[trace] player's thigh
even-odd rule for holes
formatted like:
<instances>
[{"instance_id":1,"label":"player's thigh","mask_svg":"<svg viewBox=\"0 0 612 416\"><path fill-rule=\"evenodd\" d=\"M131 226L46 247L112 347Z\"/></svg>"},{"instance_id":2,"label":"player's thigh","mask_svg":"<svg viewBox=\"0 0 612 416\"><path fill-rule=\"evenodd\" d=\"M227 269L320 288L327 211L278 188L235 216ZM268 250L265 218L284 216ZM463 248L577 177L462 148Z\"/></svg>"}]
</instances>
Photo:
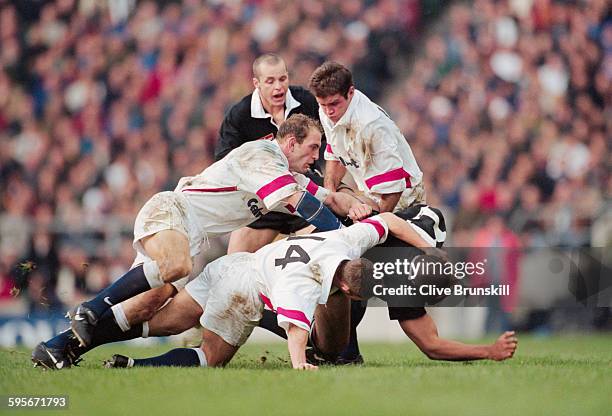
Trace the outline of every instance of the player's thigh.
<instances>
[{"instance_id":1,"label":"player's thigh","mask_svg":"<svg viewBox=\"0 0 612 416\"><path fill-rule=\"evenodd\" d=\"M191 273L192 265L190 253L190 246L188 238L182 233L178 231L169 229L160 231L150 236L143 238L140 242L145 252L152 260L156 261L160 271L163 281L172 281L183 277Z\"/></svg>"},{"instance_id":2,"label":"player's thigh","mask_svg":"<svg viewBox=\"0 0 612 416\"><path fill-rule=\"evenodd\" d=\"M200 318L203 313L203 310L199 303L192 298L186 290L181 290L168 304L158 311L149 322L149 334L157 336L172 335L180 333L198 324Z\"/></svg>"},{"instance_id":3,"label":"player's thigh","mask_svg":"<svg viewBox=\"0 0 612 416\"><path fill-rule=\"evenodd\" d=\"M312 339L318 349L322 352L328 354L336 354L341 352L348 344L350 332L350 299L339 291L328 298L327 304L317 306L315 311L314 324L312 335Z\"/></svg>"},{"instance_id":4,"label":"player's thigh","mask_svg":"<svg viewBox=\"0 0 612 416\"><path fill-rule=\"evenodd\" d=\"M228 343L220 336L213 332L205 328L203 329L202 344L201 349L205 354L208 366L215 367L225 366L233 357L238 350L240 346L235 346Z\"/></svg>"},{"instance_id":5,"label":"player's thigh","mask_svg":"<svg viewBox=\"0 0 612 416\"><path fill-rule=\"evenodd\" d=\"M246 227L231 232L228 248L228 254L239 252L254 252L273 241L279 233L277 230L271 229L254 229Z\"/></svg>"},{"instance_id":6,"label":"player's thigh","mask_svg":"<svg viewBox=\"0 0 612 416\"><path fill-rule=\"evenodd\" d=\"M123 311L130 325L132 325L146 321L151 319L157 310L161 308L176 292L176 290L172 284L166 284L160 287L152 289L131 298L121 303Z\"/></svg>"}]
</instances>

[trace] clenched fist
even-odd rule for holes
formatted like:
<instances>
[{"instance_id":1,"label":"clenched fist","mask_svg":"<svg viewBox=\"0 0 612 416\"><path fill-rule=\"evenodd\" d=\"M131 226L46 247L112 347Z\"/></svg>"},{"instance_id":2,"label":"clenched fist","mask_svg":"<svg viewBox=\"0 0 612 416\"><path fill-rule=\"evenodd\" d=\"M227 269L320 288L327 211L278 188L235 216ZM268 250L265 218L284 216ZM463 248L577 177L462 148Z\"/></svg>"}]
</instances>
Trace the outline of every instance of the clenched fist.
<instances>
[{"instance_id":1,"label":"clenched fist","mask_svg":"<svg viewBox=\"0 0 612 416\"><path fill-rule=\"evenodd\" d=\"M512 358L516 350L518 344L518 340L516 336L514 331L505 331L496 341L496 342L489 347L489 357L487 358L497 361L502 361L507 359Z\"/></svg>"}]
</instances>

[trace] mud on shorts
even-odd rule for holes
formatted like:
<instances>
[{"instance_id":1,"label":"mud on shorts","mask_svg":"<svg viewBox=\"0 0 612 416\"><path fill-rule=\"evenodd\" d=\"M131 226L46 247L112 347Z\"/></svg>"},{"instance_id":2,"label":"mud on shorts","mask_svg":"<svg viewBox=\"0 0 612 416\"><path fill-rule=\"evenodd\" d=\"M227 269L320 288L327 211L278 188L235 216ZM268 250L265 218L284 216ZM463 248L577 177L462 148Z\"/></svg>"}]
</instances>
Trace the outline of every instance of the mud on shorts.
<instances>
[{"instance_id":1,"label":"mud on shorts","mask_svg":"<svg viewBox=\"0 0 612 416\"><path fill-rule=\"evenodd\" d=\"M185 290L202 308L204 312L200 318L200 325L220 336L228 344L238 347L244 344L260 320L264 309L264 305L259 296L259 291L257 283L254 277L253 258L252 253L235 253L220 258L207 265L203 272L185 286Z\"/></svg>"},{"instance_id":2,"label":"mud on shorts","mask_svg":"<svg viewBox=\"0 0 612 416\"><path fill-rule=\"evenodd\" d=\"M141 241L144 238L165 230L172 230L180 232L188 239L190 247L190 254L192 258L199 253L202 242L206 239L206 235L199 227L185 197L179 193L168 191L156 194L148 200L138 213L135 221L133 247L138 252L132 267L151 259L144 251ZM177 289L181 289L189 281L186 277L172 283Z\"/></svg>"}]
</instances>

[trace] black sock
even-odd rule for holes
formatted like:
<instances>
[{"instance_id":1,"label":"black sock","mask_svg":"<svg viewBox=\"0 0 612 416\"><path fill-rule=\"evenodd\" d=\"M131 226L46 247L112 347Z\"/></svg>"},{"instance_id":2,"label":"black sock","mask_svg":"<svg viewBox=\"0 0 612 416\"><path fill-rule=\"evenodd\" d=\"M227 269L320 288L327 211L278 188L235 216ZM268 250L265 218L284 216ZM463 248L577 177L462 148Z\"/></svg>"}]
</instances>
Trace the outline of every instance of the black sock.
<instances>
[{"instance_id":1,"label":"black sock","mask_svg":"<svg viewBox=\"0 0 612 416\"><path fill-rule=\"evenodd\" d=\"M162 355L144 359L134 359L134 366L166 366L189 367L200 366L200 359L198 354L194 349L186 348L178 348L169 351Z\"/></svg>"},{"instance_id":2,"label":"black sock","mask_svg":"<svg viewBox=\"0 0 612 416\"><path fill-rule=\"evenodd\" d=\"M143 265L139 265L126 273L112 284L103 290L93 299L84 303L84 305L91 309L99 318L112 306L141 293L142 293L152 288L144 275Z\"/></svg>"},{"instance_id":3,"label":"black sock","mask_svg":"<svg viewBox=\"0 0 612 416\"><path fill-rule=\"evenodd\" d=\"M357 301L353 300L351 303L351 325L349 343L347 347L340 356L345 359L354 359L360 354L357 337L357 327L362 320L364 316L366 311L366 307L362 301Z\"/></svg>"},{"instance_id":4,"label":"black sock","mask_svg":"<svg viewBox=\"0 0 612 416\"><path fill-rule=\"evenodd\" d=\"M79 356L92 349L98 346L114 342L124 341L142 337L143 327L143 323L133 324L129 330L124 332L116 322L111 308L103 314L94 330L91 346L85 347L79 346L78 339L73 345L73 349Z\"/></svg>"},{"instance_id":5,"label":"black sock","mask_svg":"<svg viewBox=\"0 0 612 416\"><path fill-rule=\"evenodd\" d=\"M277 314L270 310L264 309L263 313L262 318L259 323L259 326L285 339L287 339L286 331L278 325Z\"/></svg>"}]
</instances>

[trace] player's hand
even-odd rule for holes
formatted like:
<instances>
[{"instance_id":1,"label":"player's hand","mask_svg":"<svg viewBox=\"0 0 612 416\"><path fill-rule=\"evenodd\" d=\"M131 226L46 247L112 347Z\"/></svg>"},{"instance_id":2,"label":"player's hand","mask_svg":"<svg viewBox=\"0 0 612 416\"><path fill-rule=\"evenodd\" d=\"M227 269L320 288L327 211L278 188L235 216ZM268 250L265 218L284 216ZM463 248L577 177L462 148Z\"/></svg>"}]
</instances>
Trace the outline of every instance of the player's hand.
<instances>
[{"instance_id":1,"label":"player's hand","mask_svg":"<svg viewBox=\"0 0 612 416\"><path fill-rule=\"evenodd\" d=\"M494 344L490 345L490 359L497 361L502 361L507 359L512 358L516 350L518 344L518 340L516 336L514 331L507 331L499 337Z\"/></svg>"},{"instance_id":2,"label":"player's hand","mask_svg":"<svg viewBox=\"0 0 612 416\"><path fill-rule=\"evenodd\" d=\"M301 363L294 367L294 369L299 370L308 370L306 371L318 370L318 366L307 363Z\"/></svg>"},{"instance_id":3,"label":"player's hand","mask_svg":"<svg viewBox=\"0 0 612 416\"><path fill-rule=\"evenodd\" d=\"M360 203L356 203L349 208L348 215L349 218L354 221L358 221L366 218L370 216L372 212L372 207L366 204Z\"/></svg>"}]
</instances>

